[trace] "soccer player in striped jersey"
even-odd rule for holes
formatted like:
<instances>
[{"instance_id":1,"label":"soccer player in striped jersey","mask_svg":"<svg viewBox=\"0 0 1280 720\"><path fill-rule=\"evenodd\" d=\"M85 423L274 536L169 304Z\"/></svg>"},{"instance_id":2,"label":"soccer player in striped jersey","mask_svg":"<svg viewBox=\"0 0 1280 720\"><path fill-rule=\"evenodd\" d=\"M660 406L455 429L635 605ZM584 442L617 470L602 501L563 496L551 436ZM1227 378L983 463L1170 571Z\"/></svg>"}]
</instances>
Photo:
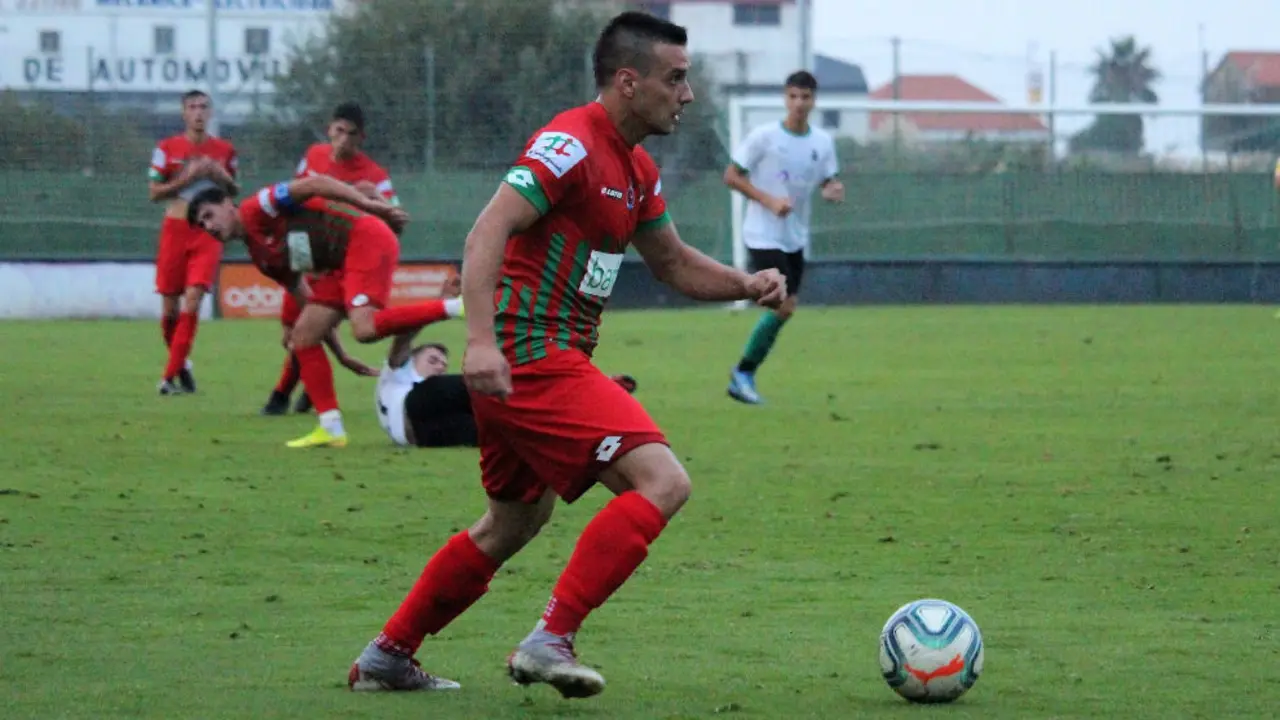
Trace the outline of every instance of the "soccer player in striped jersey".
<instances>
[{"instance_id":1,"label":"soccer player in striped jersey","mask_svg":"<svg viewBox=\"0 0 1280 720\"><path fill-rule=\"evenodd\" d=\"M451 315L461 316L461 304L434 300L391 308L387 307L400 250L395 230L403 227L408 215L384 200L369 197L346 184L322 174L262 188L238 207L221 188L205 190L193 199L188 209L188 220L223 241L243 240L257 269L289 290L302 307L289 342L299 361L302 381L318 412L319 426L306 436L286 443L291 448L344 447L348 441L338 404L332 371L321 344L346 317L358 342L367 343L412 330ZM304 272L322 278L339 271L343 306L339 308L309 302Z\"/></svg>"},{"instance_id":2,"label":"soccer player in striped jersey","mask_svg":"<svg viewBox=\"0 0 1280 720\"><path fill-rule=\"evenodd\" d=\"M795 314L810 242L810 224L813 194L817 190L825 201L842 202L844 194L833 137L822 129L811 125L808 119L815 105L817 81L808 71L798 71L787 78L784 86L786 113L784 120L755 127L733 152L732 161L725 171L724 181L731 189L744 195L748 202L742 231L753 271L771 267L786 276L787 300L779 309L765 312L756 324L737 366L731 371L728 396L746 404L761 404L754 376L772 348L783 326Z\"/></svg>"},{"instance_id":3,"label":"soccer player in striped jersey","mask_svg":"<svg viewBox=\"0 0 1280 720\"><path fill-rule=\"evenodd\" d=\"M785 298L784 282L776 269L750 275L718 263L684 243L667 213L656 163L638 144L648 136L673 133L685 105L693 100L685 29L643 13L627 12L612 19L599 38L593 56L598 99L558 115L532 137L467 236L461 277L468 329L463 368L478 432L481 483L487 495L488 511L470 529L457 533L432 557L399 608L354 662L347 681L354 691L458 689L458 683L425 673L414 658L426 636L437 634L485 593L498 568L523 548L550 518L558 498L571 504L598 482L616 495L586 526L541 618L508 659L508 673L518 684L547 683L566 697L588 697L604 690L604 676L577 661L573 643L584 620L622 585L647 556L649 548L690 495L690 479L662 433L637 399L593 365L601 314L617 282L627 246L634 246L655 276L688 297L708 301L752 300L774 308Z\"/></svg>"},{"instance_id":4,"label":"soccer player in striped jersey","mask_svg":"<svg viewBox=\"0 0 1280 720\"><path fill-rule=\"evenodd\" d=\"M361 106L353 102L343 102L335 108L327 131L330 142L314 144L306 151L296 170L295 177L302 178L318 175L325 175L349 184L367 197L380 198L396 208L400 203L388 172L361 150L365 135L365 116ZM290 397L300 378L300 367L296 355L290 351L287 355L277 384L261 412L265 415L282 415L288 412ZM311 290L310 302L342 309L343 305L341 282L338 272L322 277L308 274L305 279ZM283 301L280 318L285 338L289 337L302 309L287 292ZM364 374L364 364L346 353L340 344L331 344L330 348L340 363L358 374ZM305 391L298 399L294 409L299 413L311 411L313 405Z\"/></svg>"}]
</instances>

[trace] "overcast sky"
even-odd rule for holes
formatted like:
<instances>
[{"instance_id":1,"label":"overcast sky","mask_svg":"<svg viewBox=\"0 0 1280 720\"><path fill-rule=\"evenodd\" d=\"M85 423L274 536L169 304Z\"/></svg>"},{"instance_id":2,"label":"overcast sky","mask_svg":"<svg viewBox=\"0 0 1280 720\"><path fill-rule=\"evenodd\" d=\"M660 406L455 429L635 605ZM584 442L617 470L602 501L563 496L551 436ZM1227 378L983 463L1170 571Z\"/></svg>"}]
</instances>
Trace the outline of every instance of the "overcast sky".
<instances>
[{"instance_id":1,"label":"overcast sky","mask_svg":"<svg viewBox=\"0 0 1280 720\"><path fill-rule=\"evenodd\" d=\"M1155 66L1166 76L1156 87L1163 104L1178 106L1198 105L1197 83L1201 70L1202 49L1209 52L1210 68L1229 50L1280 50L1280 0L1079 0L1075 2L1040 3L1033 0L905 0L898 4L879 0L814 0L814 43L816 51L861 65L873 89L892 78L891 37L900 36L902 73L957 74L1012 104L1025 104L1028 72L1034 59L1044 72L1047 102L1049 52L1056 51L1058 105L1085 104L1091 82L1085 70L1110 37L1133 33L1141 44L1152 47ZM1198 138L1195 119L1165 118L1147 122L1148 149L1163 151L1174 145L1180 155L1194 150ZM1059 123L1072 129L1085 121L1074 118Z\"/></svg>"}]
</instances>

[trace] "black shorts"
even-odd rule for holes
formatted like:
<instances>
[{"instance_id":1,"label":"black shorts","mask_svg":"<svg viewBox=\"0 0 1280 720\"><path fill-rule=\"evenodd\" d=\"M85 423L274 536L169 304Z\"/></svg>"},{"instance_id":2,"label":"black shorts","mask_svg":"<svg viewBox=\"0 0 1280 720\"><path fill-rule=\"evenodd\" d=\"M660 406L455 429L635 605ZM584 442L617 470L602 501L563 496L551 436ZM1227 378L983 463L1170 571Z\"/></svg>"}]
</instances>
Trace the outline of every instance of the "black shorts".
<instances>
[{"instance_id":1,"label":"black shorts","mask_svg":"<svg viewBox=\"0 0 1280 720\"><path fill-rule=\"evenodd\" d=\"M439 375L430 377L416 384L404 398L404 408L415 445L419 447L441 447L478 446L477 431L469 394L461 375Z\"/></svg>"},{"instance_id":2,"label":"black shorts","mask_svg":"<svg viewBox=\"0 0 1280 720\"><path fill-rule=\"evenodd\" d=\"M774 249L758 249L748 248L751 269L753 273L766 269L775 269L785 276L788 297L798 295L801 287L805 266L805 260L803 251L788 252Z\"/></svg>"}]
</instances>

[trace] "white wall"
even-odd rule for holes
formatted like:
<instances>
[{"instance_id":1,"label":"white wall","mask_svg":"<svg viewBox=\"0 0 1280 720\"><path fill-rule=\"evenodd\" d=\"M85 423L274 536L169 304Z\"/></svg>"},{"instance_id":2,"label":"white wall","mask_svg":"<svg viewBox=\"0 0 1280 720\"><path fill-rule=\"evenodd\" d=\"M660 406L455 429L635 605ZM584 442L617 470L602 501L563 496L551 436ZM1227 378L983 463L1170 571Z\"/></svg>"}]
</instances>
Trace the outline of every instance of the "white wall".
<instances>
[{"instance_id":1,"label":"white wall","mask_svg":"<svg viewBox=\"0 0 1280 720\"><path fill-rule=\"evenodd\" d=\"M787 75L801 67L798 12L794 2L780 6L781 23L775 26L734 25L734 10L732 1L715 2L681 3L677 1L671 4L671 20L689 30L689 51L705 59L719 83L736 84L781 84Z\"/></svg>"},{"instance_id":2,"label":"white wall","mask_svg":"<svg viewBox=\"0 0 1280 720\"><path fill-rule=\"evenodd\" d=\"M206 85L207 38L205 0L0 0L0 88L20 90L109 91L172 93ZM283 71L290 44L322 29L327 16L347 5L348 0L218 0L218 58L220 90L230 93L271 92L271 77ZM257 56L246 49L246 29L266 28L269 38L267 51ZM156 52L156 27L173 27L175 43L171 53ZM40 45L43 30L60 33L58 51L45 53Z\"/></svg>"},{"instance_id":3,"label":"white wall","mask_svg":"<svg viewBox=\"0 0 1280 720\"><path fill-rule=\"evenodd\" d=\"M819 92L816 106L810 118L812 124L826 128L833 136L851 138L861 142L866 142L870 136L869 125L869 113L864 110L841 109L837 104L846 99L865 100L866 95L832 92ZM779 99L779 108L751 108L744 110L744 128L748 130L762 124L781 121L786 114ZM839 115L839 123L837 127L830 127L824 121L825 110L834 110ZM772 101L775 94L771 93L766 95L757 94L753 95Z\"/></svg>"}]
</instances>

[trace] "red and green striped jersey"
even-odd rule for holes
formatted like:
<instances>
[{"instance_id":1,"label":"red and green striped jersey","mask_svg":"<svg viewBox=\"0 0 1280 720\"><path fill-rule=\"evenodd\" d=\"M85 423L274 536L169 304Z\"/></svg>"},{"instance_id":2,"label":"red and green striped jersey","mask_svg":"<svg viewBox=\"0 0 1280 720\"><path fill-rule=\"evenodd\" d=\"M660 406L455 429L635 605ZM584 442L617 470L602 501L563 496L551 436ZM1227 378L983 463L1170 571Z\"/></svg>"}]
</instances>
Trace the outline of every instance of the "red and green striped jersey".
<instances>
[{"instance_id":1,"label":"red and green striped jersey","mask_svg":"<svg viewBox=\"0 0 1280 720\"><path fill-rule=\"evenodd\" d=\"M251 260L263 274L287 287L292 287L303 273L321 274L342 269L355 222L369 215L347 204L313 196L299 204L290 197L287 183L278 183L272 187L264 188L240 204L239 213L245 233L245 241Z\"/></svg>"},{"instance_id":2,"label":"red and green striped jersey","mask_svg":"<svg viewBox=\"0 0 1280 720\"><path fill-rule=\"evenodd\" d=\"M559 114L530 140L521 159L507 172L504 182L528 200L542 216L531 228L508 239L496 295L495 330L508 361L518 365L541 359L554 350L579 350L590 356L596 347L601 314L613 290L629 241L638 230L654 227L668 221L658 168L644 148L628 146L599 103L594 102Z\"/></svg>"}]
</instances>

